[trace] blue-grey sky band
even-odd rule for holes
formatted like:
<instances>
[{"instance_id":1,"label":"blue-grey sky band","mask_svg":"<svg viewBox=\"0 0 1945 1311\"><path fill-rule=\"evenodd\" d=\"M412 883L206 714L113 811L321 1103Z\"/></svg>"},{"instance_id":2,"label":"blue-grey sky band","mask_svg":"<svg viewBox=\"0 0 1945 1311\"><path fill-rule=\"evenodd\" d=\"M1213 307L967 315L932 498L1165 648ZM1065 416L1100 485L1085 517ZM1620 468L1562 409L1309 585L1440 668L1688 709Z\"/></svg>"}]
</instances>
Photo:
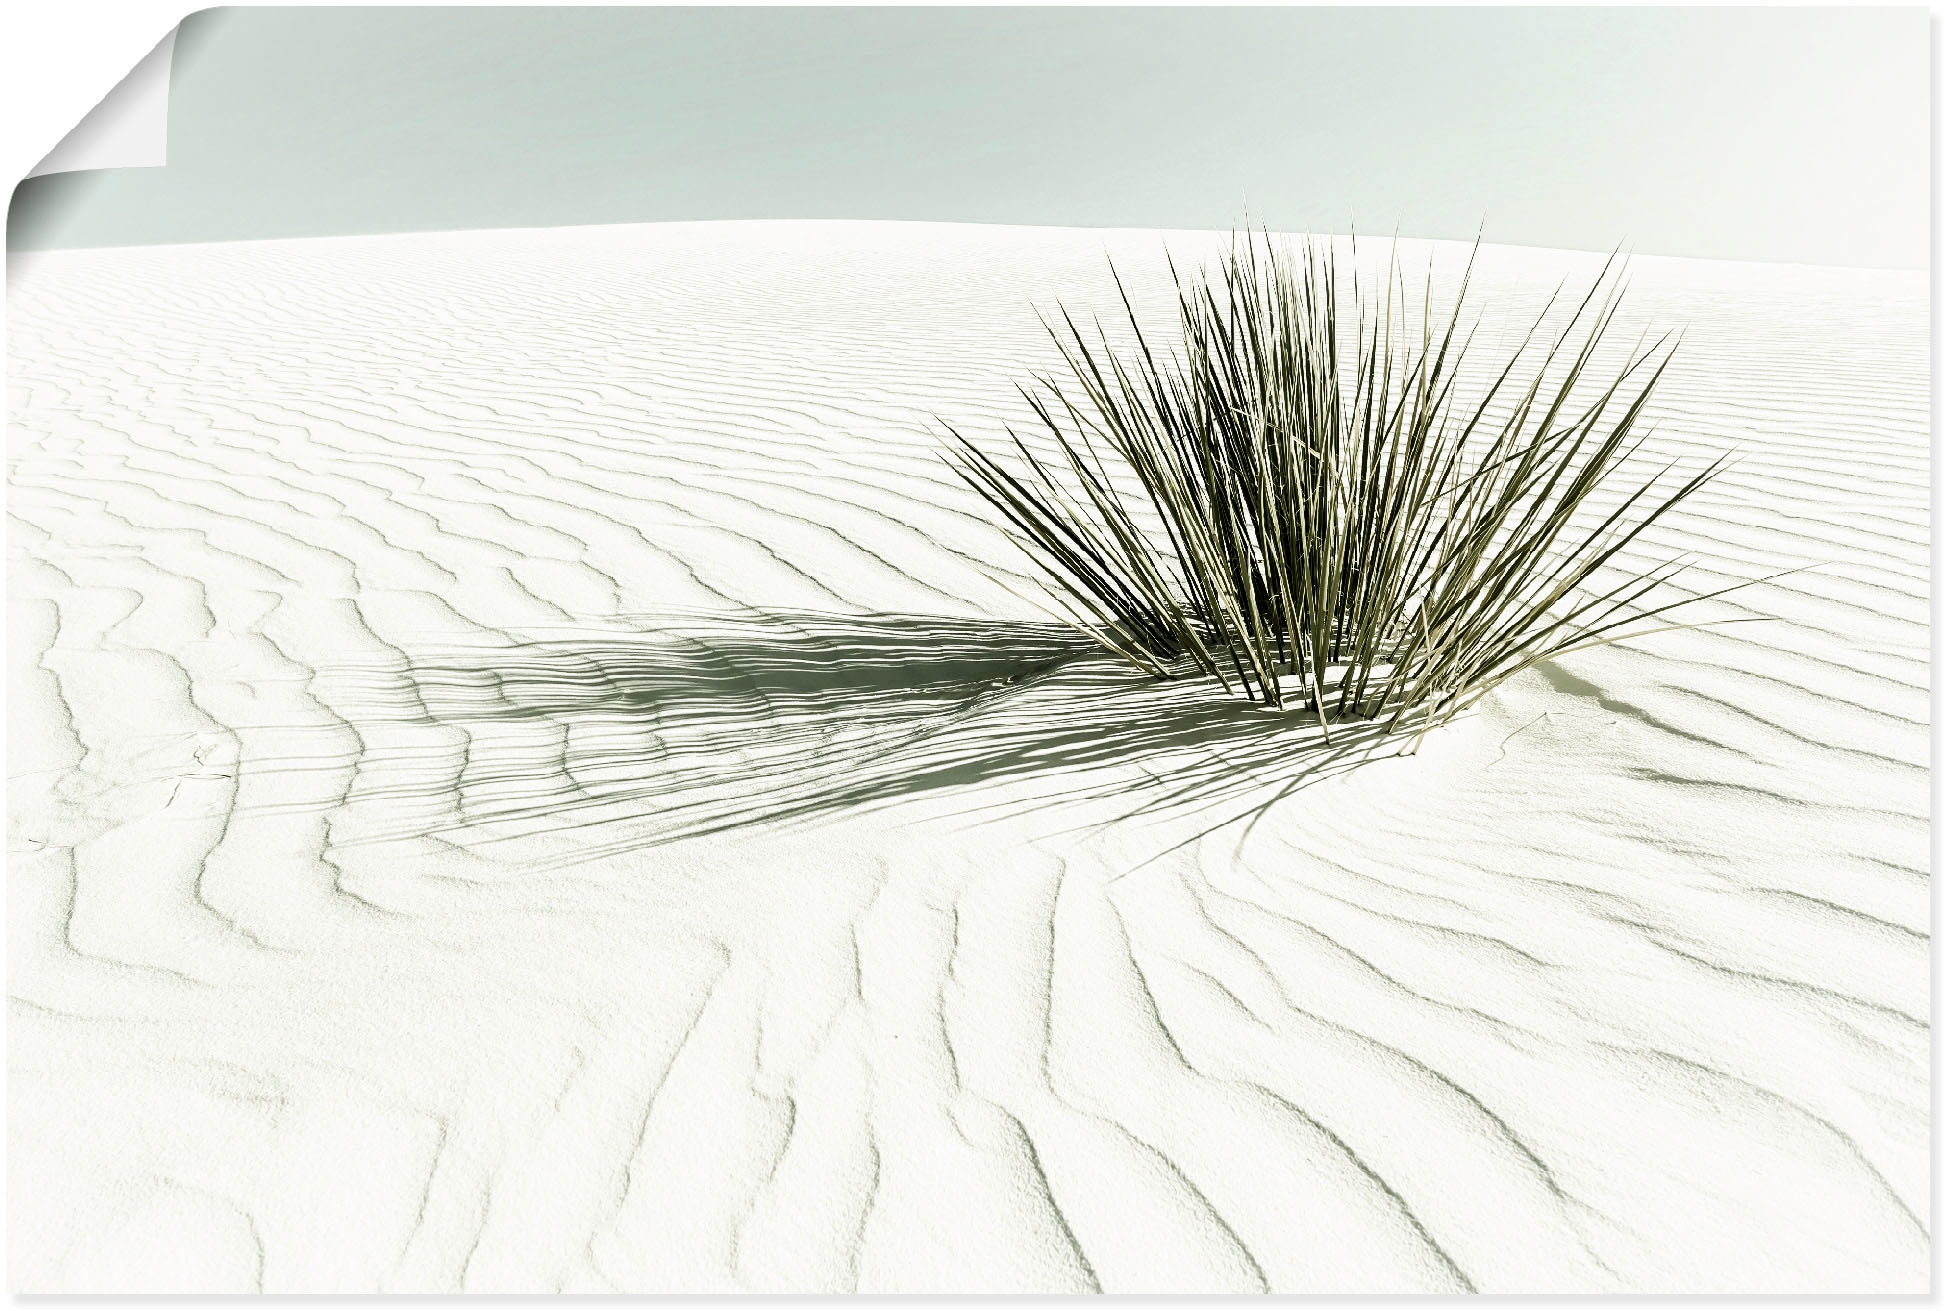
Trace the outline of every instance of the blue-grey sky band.
<instances>
[{"instance_id":1,"label":"blue-grey sky band","mask_svg":"<svg viewBox=\"0 0 1945 1311\"><path fill-rule=\"evenodd\" d=\"M1928 16L1922 8L288 8L210 9L185 20L174 57L167 166L36 177L15 193L10 248L115 245L428 230L705 219L862 218L1121 227L1228 228L1248 215L1277 229L1379 232L1512 243L1772 261L1924 267L1928 233Z\"/></svg>"}]
</instances>

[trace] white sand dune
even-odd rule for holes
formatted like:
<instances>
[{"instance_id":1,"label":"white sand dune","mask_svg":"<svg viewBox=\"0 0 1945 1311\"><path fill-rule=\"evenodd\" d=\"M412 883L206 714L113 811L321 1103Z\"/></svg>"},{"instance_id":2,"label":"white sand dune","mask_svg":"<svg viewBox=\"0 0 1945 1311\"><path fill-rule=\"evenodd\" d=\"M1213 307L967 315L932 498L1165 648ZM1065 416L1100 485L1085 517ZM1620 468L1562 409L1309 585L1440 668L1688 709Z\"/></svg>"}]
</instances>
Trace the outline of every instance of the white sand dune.
<instances>
[{"instance_id":1,"label":"white sand dune","mask_svg":"<svg viewBox=\"0 0 1945 1311\"><path fill-rule=\"evenodd\" d=\"M1920 1291L1928 1287L1927 306L1924 275L1638 258L1626 322L1687 328L1647 456L1742 458L1636 557L1695 552L1692 590L1817 564L1710 606L1767 621L1644 639L1525 674L1409 757L1363 758L1193 684L1155 684L1085 651L1013 593L1032 570L940 460L936 414L982 436L1026 415L1012 383L1054 359L1031 304L1113 309L1109 251L1145 309L1169 310L1157 234L878 223L725 223L418 235L54 253L13 258L9 591L9 1274L14 1290ZM1564 274L1586 283L1598 258L1486 247L1475 304L1511 329ZM1215 239L1169 236L1191 264Z\"/></svg>"}]
</instances>

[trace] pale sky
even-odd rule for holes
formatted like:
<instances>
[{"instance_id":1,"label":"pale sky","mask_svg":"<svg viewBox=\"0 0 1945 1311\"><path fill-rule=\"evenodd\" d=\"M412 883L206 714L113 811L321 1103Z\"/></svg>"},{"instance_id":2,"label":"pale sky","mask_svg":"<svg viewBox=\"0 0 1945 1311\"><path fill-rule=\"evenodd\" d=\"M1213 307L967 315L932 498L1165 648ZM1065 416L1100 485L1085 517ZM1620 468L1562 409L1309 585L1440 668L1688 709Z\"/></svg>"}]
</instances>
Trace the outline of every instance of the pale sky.
<instances>
[{"instance_id":1,"label":"pale sky","mask_svg":"<svg viewBox=\"0 0 1945 1311\"><path fill-rule=\"evenodd\" d=\"M1769 261L1925 267L1929 232L1928 12L1922 8L1061 8L325 8L221 8L187 19L174 50L167 167L62 174L23 183L10 218L9 246L84 246L449 229L695 219L832 217L1161 228L1228 228L1248 216L1275 229L1376 232L1509 243Z\"/></svg>"}]
</instances>

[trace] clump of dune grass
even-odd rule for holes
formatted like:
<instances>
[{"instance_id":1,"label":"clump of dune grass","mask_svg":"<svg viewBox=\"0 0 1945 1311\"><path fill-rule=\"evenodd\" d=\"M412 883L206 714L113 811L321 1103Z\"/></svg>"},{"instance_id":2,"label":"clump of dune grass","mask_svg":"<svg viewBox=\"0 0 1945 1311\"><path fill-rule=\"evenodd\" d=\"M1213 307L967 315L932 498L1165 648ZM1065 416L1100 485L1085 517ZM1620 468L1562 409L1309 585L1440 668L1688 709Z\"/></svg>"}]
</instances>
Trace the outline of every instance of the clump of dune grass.
<instances>
[{"instance_id":1,"label":"clump of dune grass","mask_svg":"<svg viewBox=\"0 0 1945 1311\"><path fill-rule=\"evenodd\" d=\"M1294 255L1262 233L1233 238L1214 275L1176 280L1181 336L1162 352L1151 347L1116 271L1132 343L1117 349L1101 329L1084 335L1064 308L1049 326L1067 371L1021 388L1042 429L1040 454L1016 432L1002 459L948 426L955 468L1018 531L1085 633L1133 665L1161 678L1195 670L1256 703L1314 709L1327 733L1333 720L1379 720L1387 732L1428 729L1469 707L1503 681L1547 659L1655 629L1650 621L1703 597L1660 600L1678 560L1642 573L1620 569L1616 556L1717 474L1721 460L1682 480L1668 467L1631 479L1644 407L1675 351L1671 337L1636 344L1601 383L1592 374L1622 289L1612 258L1551 342L1536 348L1560 298L1557 292L1510 357L1462 392L1458 381L1475 329L1460 330L1471 263L1449 309L1435 316L1429 274L1414 316L1394 257L1378 290L1350 278L1349 315L1340 315L1337 258L1329 244L1308 241Z\"/></svg>"}]
</instances>

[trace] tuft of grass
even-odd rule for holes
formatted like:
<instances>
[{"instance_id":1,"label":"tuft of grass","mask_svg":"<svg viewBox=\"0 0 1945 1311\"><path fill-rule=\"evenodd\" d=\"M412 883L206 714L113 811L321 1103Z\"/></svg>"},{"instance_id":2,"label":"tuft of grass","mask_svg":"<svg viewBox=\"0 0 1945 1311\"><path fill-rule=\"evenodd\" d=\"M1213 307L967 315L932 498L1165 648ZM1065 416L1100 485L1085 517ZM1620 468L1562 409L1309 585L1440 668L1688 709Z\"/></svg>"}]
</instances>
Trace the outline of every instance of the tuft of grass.
<instances>
[{"instance_id":1,"label":"tuft of grass","mask_svg":"<svg viewBox=\"0 0 1945 1311\"><path fill-rule=\"evenodd\" d=\"M1381 720L1385 731L1423 731L1461 712L1508 678L1553 657L1643 632L1642 624L1706 596L1663 602L1656 594L1681 562L1615 578L1605 568L1646 529L1706 485L1723 461L1681 480L1669 465L1612 497L1640 444L1641 414L1675 351L1671 336L1637 344L1603 384L1592 371L1620 300L1620 277L1612 257L1550 345L1535 347L1561 295L1557 291L1508 360L1463 393L1458 380L1477 326L1460 333L1472 262L1448 311L1435 316L1429 274L1414 313L1393 253L1380 290L1361 286L1352 263L1350 332L1342 335L1335 249L1310 240L1294 255L1264 233L1233 237L1215 272L1185 281L1171 260L1180 312L1180 339L1161 353L1152 347L1114 270L1133 344L1116 349L1098 324L1089 338L1063 307L1048 326L1068 375L1020 388L1044 432L1041 453L1010 428L1011 452L990 454L947 424L952 465L1014 528L1074 612L1066 617L1101 645L1157 678L1196 669L1251 702L1313 709L1321 720Z\"/></svg>"}]
</instances>

